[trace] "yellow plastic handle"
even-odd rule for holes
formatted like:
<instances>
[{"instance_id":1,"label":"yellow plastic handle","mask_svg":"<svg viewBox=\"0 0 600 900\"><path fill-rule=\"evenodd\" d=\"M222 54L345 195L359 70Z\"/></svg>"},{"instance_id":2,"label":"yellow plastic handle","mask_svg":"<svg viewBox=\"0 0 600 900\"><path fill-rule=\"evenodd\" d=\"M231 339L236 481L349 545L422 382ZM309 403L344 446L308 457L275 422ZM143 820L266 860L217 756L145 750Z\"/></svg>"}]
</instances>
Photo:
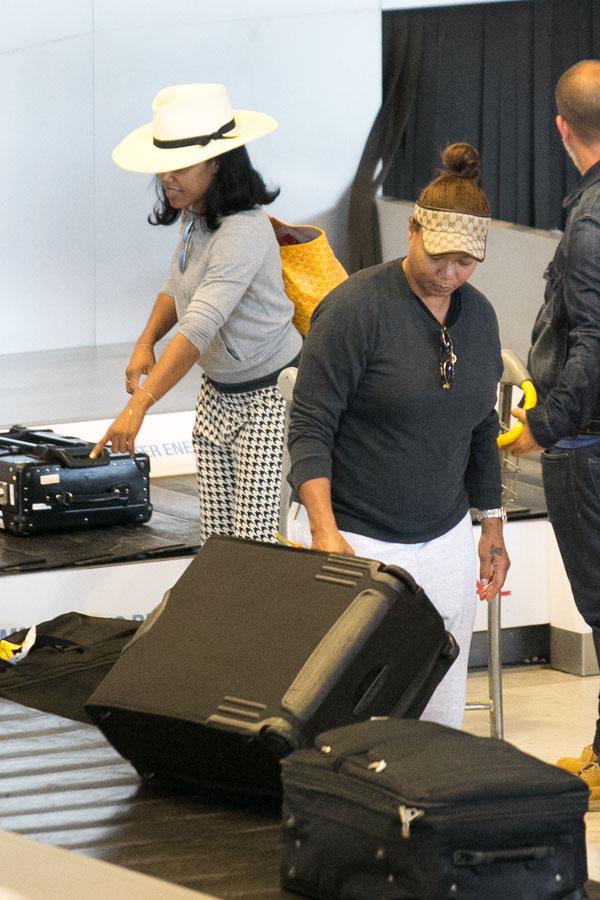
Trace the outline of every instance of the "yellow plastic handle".
<instances>
[{"instance_id":1,"label":"yellow plastic handle","mask_svg":"<svg viewBox=\"0 0 600 900\"><path fill-rule=\"evenodd\" d=\"M534 407L537 401L537 396L535 388L533 384L530 380L525 380L519 386L524 394L523 410L528 410ZM523 426L521 422L517 422L510 430L501 434L497 438L497 446L503 447L515 442L520 436L523 430Z\"/></svg>"}]
</instances>

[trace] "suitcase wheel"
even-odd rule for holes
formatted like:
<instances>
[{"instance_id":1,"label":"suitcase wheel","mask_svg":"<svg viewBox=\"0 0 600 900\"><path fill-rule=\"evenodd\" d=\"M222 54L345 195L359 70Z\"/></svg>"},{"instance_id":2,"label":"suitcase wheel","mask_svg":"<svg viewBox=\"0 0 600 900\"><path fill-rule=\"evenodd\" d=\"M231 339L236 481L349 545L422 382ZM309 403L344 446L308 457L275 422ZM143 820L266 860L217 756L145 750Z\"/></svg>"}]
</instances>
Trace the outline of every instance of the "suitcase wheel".
<instances>
[{"instance_id":1,"label":"suitcase wheel","mask_svg":"<svg viewBox=\"0 0 600 900\"><path fill-rule=\"evenodd\" d=\"M262 743L271 754L277 758L281 758L287 755L294 750L298 749L298 743L294 736L289 722L284 719L276 718L265 720L260 732L260 738Z\"/></svg>"}]
</instances>

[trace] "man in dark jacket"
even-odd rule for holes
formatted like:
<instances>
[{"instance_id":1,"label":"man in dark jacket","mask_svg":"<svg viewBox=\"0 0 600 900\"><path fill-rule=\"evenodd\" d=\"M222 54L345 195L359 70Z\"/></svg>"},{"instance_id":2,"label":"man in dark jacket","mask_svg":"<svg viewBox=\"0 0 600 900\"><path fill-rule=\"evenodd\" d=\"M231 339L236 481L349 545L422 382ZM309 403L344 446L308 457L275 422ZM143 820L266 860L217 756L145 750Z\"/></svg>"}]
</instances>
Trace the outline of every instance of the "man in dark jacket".
<instances>
[{"instance_id":1,"label":"man in dark jacket","mask_svg":"<svg viewBox=\"0 0 600 900\"><path fill-rule=\"evenodd\" d=\"M585 60L568 69L560 78L556 88L557 116L555 121L566 151L583 177L563 203L568 213L565 231L546 273L545 299L534 326L528 368L538 391L539 405L526 413L518 409L513 412L524 424L523 433L512 449L516 455L543 450L542 469L548 511L578 611L592 629L596 654L600 663L600 60ZM560 759L557 764L583 778L589 784L592 799L600 799L600 709L592 744L584 749L580 757Z\"/></svg>"}]
</instances>

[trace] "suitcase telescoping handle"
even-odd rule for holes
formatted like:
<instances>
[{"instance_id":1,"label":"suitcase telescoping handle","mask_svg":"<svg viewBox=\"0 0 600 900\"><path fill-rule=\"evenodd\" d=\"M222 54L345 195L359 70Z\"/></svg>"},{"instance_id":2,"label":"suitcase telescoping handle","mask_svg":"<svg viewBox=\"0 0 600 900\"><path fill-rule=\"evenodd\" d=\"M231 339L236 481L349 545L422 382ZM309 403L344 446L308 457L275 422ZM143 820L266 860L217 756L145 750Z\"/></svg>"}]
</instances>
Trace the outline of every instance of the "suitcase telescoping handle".
<instances>
[{"instance_id":1,"label":"suitcase telescoping handle","mask_svg":"<svg viewBox=\"0 0 600 900\"><path fill-rule=\"evenodd\" d=\"M19 441L27 442L32 445L48 445L70 448L77 448L87 444L81 439L76 437L57 434L51 429L30 429L25 426L19 425L14 425L4 434Z\"/></svg>"},{"instance_id":2,"label":"suitcase telescoping handle","mask_svg":"<svg viewBox=\"0 0 600 900\"><path fill-rule=\"evenodd\" d=\"M22 426L16 425L10 428L8 432L0 433L0 444L13 448L12 452L22 452L44 462L57 462L68 468L94 467L108 465L110 461L110 453L105 449L96 458L90 459L89 454L94 445L74 437L58 435L49 429L37 431L28 429Z\"/></svg>"}]
</instances>

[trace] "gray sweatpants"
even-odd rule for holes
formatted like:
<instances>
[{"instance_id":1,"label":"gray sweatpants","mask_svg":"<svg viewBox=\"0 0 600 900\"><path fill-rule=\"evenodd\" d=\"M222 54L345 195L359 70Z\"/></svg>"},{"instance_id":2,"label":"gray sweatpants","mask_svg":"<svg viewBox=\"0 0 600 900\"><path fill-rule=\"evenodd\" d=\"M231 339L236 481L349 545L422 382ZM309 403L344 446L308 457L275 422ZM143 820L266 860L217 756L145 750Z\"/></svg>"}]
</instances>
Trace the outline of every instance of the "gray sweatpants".
<instances>
[{"instance_id":1,"label":"gray sweatpants","mask_svg":"<svg viewBox=\"0 0 600 900\"><path fill-rule=\"evenodd\" d=\"M474 544L471 517L468 513L457 525L444 535L427 542L412 544L385 542L349 532L341 532L357 555L400 566L408 571L422 588L444 619L446 629L452 633L460 648L460 654L432 696L421 718L456 728L462 725L466 699L466 685L469 651L476 608L477 561ZM311 540L306 512L300 504L292 503L288 520L288 538L309 547Z\"/></svg>"}]
</instances>

